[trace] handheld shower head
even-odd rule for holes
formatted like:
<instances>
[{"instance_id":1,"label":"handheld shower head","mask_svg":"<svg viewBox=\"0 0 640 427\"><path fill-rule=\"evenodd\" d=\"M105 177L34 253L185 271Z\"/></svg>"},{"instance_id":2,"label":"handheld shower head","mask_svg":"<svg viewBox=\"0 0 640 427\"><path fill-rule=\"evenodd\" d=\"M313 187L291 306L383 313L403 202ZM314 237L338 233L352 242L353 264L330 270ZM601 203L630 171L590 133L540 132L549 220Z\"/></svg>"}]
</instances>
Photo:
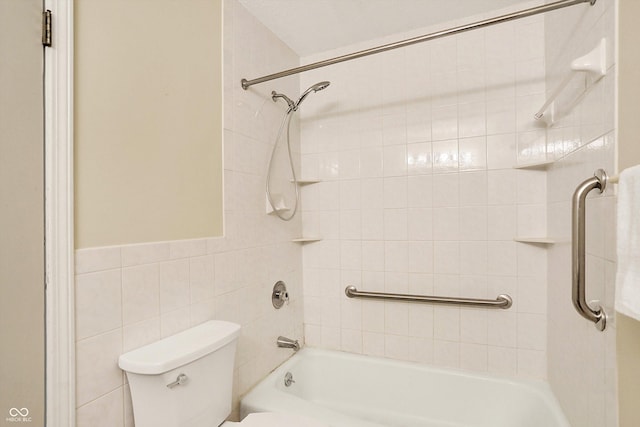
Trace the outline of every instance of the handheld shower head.
<instances>
[{"instance_id":1,"label":"handheld shower head","mask_svg":"<svg viewBox=\"0 0 640 427\"><path fill-rule=\"evenodd\" d=\"M302 94L296 102L293 102L290 98L283 94L278 93L274 91L271 92L273 102L277 102L277 98L283 98L287 102L289 107L289 111L296 111L301 103L309 94L313 92L317 92L324 89L330 85L330 81L322 81L311 86L304 92Z\"/></svg>"},{"instance_id":2,"label":"handheld shower head","mask_svg":"<svg viewBox=\"0 0 640 427\"><path fill-rule=\"evenodd\" d=\"M296 109L300 104L309 94L313 92L317 92L326 88L330 85L330 81L323 81L315 84L308 88L299 98L295 104Z\"/></svg>"}]
</instances>

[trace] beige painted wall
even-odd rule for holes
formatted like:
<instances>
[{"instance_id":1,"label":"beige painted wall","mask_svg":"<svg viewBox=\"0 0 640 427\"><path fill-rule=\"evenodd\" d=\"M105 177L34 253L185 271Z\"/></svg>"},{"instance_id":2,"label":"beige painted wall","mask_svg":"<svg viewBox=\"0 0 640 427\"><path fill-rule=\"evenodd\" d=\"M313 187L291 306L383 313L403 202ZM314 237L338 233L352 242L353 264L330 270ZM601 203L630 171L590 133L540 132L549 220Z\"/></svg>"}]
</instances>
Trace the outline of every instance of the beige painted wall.
<instances>
[{"instance_id":1,"label":"beige painted wall","mask_svg":"<svg viewBox=\"0 0 640 427\"><path fill-rule=\"evenodd\" d=\"M638 99L640 99L640 85L637 80L640 73L640 51L637 47L640 42L640 29L637 24L640 16L640 3L636 0L619 0L619 24L618 117L618 128L619 170L640 163L640 143L638 138L640 130ZM617 328L618 334L617 339L619 403L619 413L620 427L636 427L640 425L640 359L640 322L617 313L618 324Z\"/></svg>"},{"instance_id":2,"label":"beige painted wall","mask_svg":"<svg viewBox=\"0 0 640 427\"><path fill-rule=\"evenodd\" d=\"M83 0L75 2L75 151L76 248L216 236L222 234L222 95L221 0L216 0Z\"/></svg>"},{"instance_id":3,"label":"beige painted wall","mask_svg":"<svg viewBox=\"0 0 640 427\"><path fill-rule=\"evenodd\" d=\"M44 260L44 206L43 121L42 48L40 30L42 0L0 0L0 91L0 426L22 425L43 426L45 402ZM16 409L20 409L30 422L23 422L23 417L16 417Z\"/></svg>"}]
</instances>

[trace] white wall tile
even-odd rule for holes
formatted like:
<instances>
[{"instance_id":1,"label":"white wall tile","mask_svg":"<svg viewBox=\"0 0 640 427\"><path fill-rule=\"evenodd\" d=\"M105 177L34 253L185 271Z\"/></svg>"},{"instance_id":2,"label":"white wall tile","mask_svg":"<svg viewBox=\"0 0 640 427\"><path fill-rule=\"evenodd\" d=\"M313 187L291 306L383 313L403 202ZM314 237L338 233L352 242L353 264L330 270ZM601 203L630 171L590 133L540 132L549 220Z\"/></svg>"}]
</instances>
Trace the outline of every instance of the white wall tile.
<instances>
[{"instance_id":1,"label":"white wall tile","mask_svg":"<svg viewBox=\"0 0 640 427\"><path fill-rule=\"evenodd\" d=\"M362 353L363 343L362 336L362 332L358 330L343 329L341 332L341 350L353 353Z\"/></svg>"},{"instance_id":2,"label":"white wall tile","mask_svg":"<svg viewBox=\"0 0 640 427\"><path fill-rule=\"evenodd\" d=\"M77 427L111 427L119 425L123 425L123 419L124 409L122 388L119 388L77 409L76 418L76 423Z\"/></svg>"},{"instance_id":3,"label":"white wall tile","mask_svg":"<svg viewBox=\"0 0 640 427\"><path fill-rule=\"evenodd\" d=\"M408 207L424 208L432 206L433 196L432 182L433 180L432 176L428 175L422 176L410 176L407 178L408 188Z\"/></svg>"},{"instance_id":4,"label":"white wall tile","mask_svg":"<svg viewBox=\"0 0 640 427\"><path fill-rule=\"evenodd\" d=\"M465 138L459 140L459 166L460 170L483 170L487 168L487 154L486 139L483 132L481 132L481 137Z\"/></svg>"},{"instance_id":5,"label":"white wall tile","mask_svg":"<svg viewBox=\"0 0 640 427\"><path fill-rule=\"evenodd\" d=\"M407 145L407 170L408 174L413 175L424 174L431 173L433 164L432 155L432 144L428 142L421 142L417 143L412 143Z\"/></svg>"},{"instance_id":6,"label":"white wall tile","mask_svg":"<svg viewBox=\"0 0 640 427\"><path fill-rule=\"evenodd\" d=\"M374 356L385 356L385 335L380 333L363 332L363 354Z\"/></svg>"},{"instance_id":7,"label":"white wall tile","mask_svg":"<svg viewBox=\"0 0 640 427\"><path fill-rule=\"evenodd\" d=\"M166 313L189 305L190 301L189 280L189 261L185 259L179 260L160 263L159 268L159 280L160 294L159 296L161 313Z\"/></svg>"},{"instance_id":8,"label":"white wall tile","mask_svg":"<svg viewBox=\"0 0 640 427\"><path fill-rule=\"evenodd\" d=\"M459 206L459 193L460 181L459 174L439 174L433 176L432 196L433 203L433 207L455 207Z\"/></svg>"},{"instance_id":9,"label":"white wall tile","mask_svg":"<svg viewBox=\"0 0 640 427\"><path fill-rule=\"evenodd\" d=\"M433 217L433 236L434 240L439 240L452 241L459 240L459 227L460 223L459 212L459 208L455 207L442 207L432 209Z\"/></svg>"},{"instance_id":10,"label":"white wall tile","mask_svg":"<svg viewBox=\"0 0 640 427\"><path fill-rule=\"evenodd\" d=\"M389 177L407 175L407 149L405 145L392 145L390 146L385 146L383 150L383 172L384 176Z\"/></svg>"},{"instance_id":11,"label":"white wall tile","mask_svg":"<svg viewBox=\"0 0 640 427\"><path fill-rule=\"evenodd\" d=\"M460 344L460 368L480 372L486 372L488 369L488 349L486 345L463 343Z\"/></svg>"},{"instance_id":12,"label":"white wall tile","mask_svg":"<svg viewBox=\"0 0 640 427\"><path fill-rule=\"evenodd\" d=\"M408 271L412 273L432 273L434 269L433 266L434 253L433 248L433 243L429 241L408 241Z\"/></svg>"},{"instance_id":13,"label":"white wall tile","mask_svg":"<svg viewBox=\"0 0 640 427\"><path fill-rule=\"evenodd\" d=\"M458 171L458 143L457 139L451 139L453 138L457 138L457 134L451 134L449 135L444 135L436 140L435 136L432 144L433 168L434 173L453 172ZM443 126L447 123L443 121Z\"/></svg>"},{"instance_id":14,"label":"white wall tile","mask_svg":"<svg viewBox=\"0 0 640 427\"><path fill-rule=\"evenodd\" d=\"M170 258L170 243L149 243L151 244L133 245L122 246L121 248L122 266L133 266L167 260Z\"/></svg>"},{"instance_id":15,"label":"white wall tile","mask_svg":"<svg viewBox=\"0 0 640 427\"><path fill-rule=\"evenodd\" d=\"M458 138L466 138L482 136L486 135L486 109L484 100L481 102L476 102L461 104L458 107ZM463 152L460 150L460 166L463 167Z\"/></svg>"},{"instance_id":16,"label":"white wall tile","mask_svg":"<svg viewBox=\"0 0 640 427\"><path fill-rule=\"evenodd\" d=\"M385 329L385 306L384 302L372 302L364 302L362 309L362 314L363 318L362 323L363 331L378 333L383 333Z\"/></svg>"},{"instance_id":17,"label":"white wall tile","mask_svg":"<svg viewBox=\"0 0 640 427\"><path fill-rule=\"evenodd\" d=\"M487 343L492 346L512 348L515 348L517 344L517 315L514 313L493 311L488 313L487 314Z\"/></svg>"},{"instance_id":18,"label":"white wall tile","mask_svg":"<svg viewBox=\"0 0 640 427\"><path fill-rule=\"evenodd\" d=\"M385 357L394 359L407 360L409 356L409 339L407 336L391 335L385 335Z\"/></svg>"},{"instance_id":19,"label":"white wall tile","mask_svg":"<svg viewBox=\"0 0 640 427\"><path fill-rule=\"evenodd\" d=\"M433 210L424 208L416 208L414 209L408 209L407 212L408 238L414 240L433 240Z\"/></svg>"},{"instance_id":20,"label":"white wall tile","mask_svg":"<svg viewBox=\"0 0 640 427\"><path fill-rule=\"evenodd\" d=\"M123 351L122 342L122 334L120 330L117 330L79 341L76 346L76 400L79 407L121 387L123 383L123 373L117 365L117 359Z\"/></svg>"},{"instance_id":21,"label":"white wall tile","mask_svg":"<svg viewBox=\"0 0 640 427\"><path fill-rule=\"evenodd\" d=\"M190 309L188 307L180 309L174 311L162 314L160 319L161 337L164 338L176 334L189 328L190 324Z\"/></svg>"},{"instance_id":22,"label":"white wall tile","mask_svg":"<svg viewBox=\"0 0 640 427\"><path fill-rule=\"evenodd\" d=\"M379 177L383 176L383 150L379 147L373 147L369 148L363 148L360 152L360 173L362 178L375 177Z\"/></svg>"},{"instance_id":23,"label":"white wall tile","mask_svg":"<svg viewBox=\"0 0 640 427\"><path fill-rule=\"evenodd\" d=\"M119 268L121 267L121 248L116 246L117 247L92 248L77 250L75 256L75 265L76 273L79 274Z\"/></svg>"},{"instance_id":24,"label":"white wall tile","mask_svg":"<svg viewBox=\"0 0 640 427\"><path fill-rule=\"evenodd\" d=\"M517 200L517 188L518 190L516 179L517 176L516 171L510 170L491 170L487 172L487 196L489 205L503 205L514 204Z\"/></svg>"},{"instance_id":25,"label":"white wall tile","mask_svg":"<svg viewBox=\"0 0 640 427\"><path fill-rule=\"evenodd\" d=\"M518 313L544 316L544 292L539 289L546 273L546 256L514 243L516 234L547 235L545 172L514 170L516 164L546 156L545 131L532 117L545 98L544 20L536 18L509 23L372 58L365 63L311 72L302 77L302 87L320 78L349 81L349 91L333 91L329 102L301 110L301 137L307 150L325 161L325 182L317 184L317 189L303 192L305 230L312 230L323 236L325 241L304 247L305 292L308 327L320 324L320 329L309 329L313 341L321 346L472 370L544 376L537 358L520 356L520 364L530 360L532 367L519 367L517 349L520 332L530 334L519 343L530 342L534 352L545 353L538 336L518 323ZM513 307L498 317L490 311L450 309L362 302L360 314L342 303L338 314L324 302L324 316L318 314L316 276L323 271L338 271L338 285L332 285L329 298L344 301L343 289L347 280L360 283L363 290L492 298L503 292L515 298ZM524 288L525 279L537 281L538 286ZM380 88L374 93L368 89L374 81ZM333 112L331 116L317 114L324 108ZM310 175L317 165L309 159ZM329 137L333 142L324 144L318 142ZM496 366L503 361L506 366L501 370ZM519 307L518 299L528 300Z\"/></svg>"},{"instance_id":26,"label":"white wall tile","mask_svg":"<svg viewBox=\"0 0 640 427\"><path fill-rule=\"evenodd\" d=\"M215 290L215 284L214 280L215 276L214 269L214 256L210 255L199 257L193 257L189 259L189 269L190 273L189 278L191 304L214 297Z\"/></svg>"},{"instance_id":27,"label":"white wall tile","mask_svg":"<svg viewBox=\"0 0 640 427\"><path fill-rule=\"evenodd\" d=\"M151 318L160 314L159 289L159 268L158 264L146 264L138 266L123 268L122 273L122 314L123 324L126 325Z\"/></svg>"},{"instance_id":28,"label":"white wall tile","mask_svg":"<svg viewBox=\"0 0 640 427\"><path fill-rule=\"evenodd\" d=\"M517 372L517 350L510 348L488 346L487 351L487 356L488 372L497 374L514 376Z\"/></svg>"},{"instance_id":29,"label":"white wall tile","mask_svg":"<svg viewBox=\"0 0 640 427\"><path fill-rule=\"evenodd\" d=\"M76 339L79 340L118 328L122 326L122 296L121 273L119 269L95 273L82 274L76 277L76 288L75 292L76 304L75 310L76 322Z\"/></svg>"},{"instance_id":30,"label":"white wall tile","mask_svg":"<svg viewBox=\"0 0 640 427\"><path fill-rule=\"evenodd\" d=\"M452 368L459 368L460 362L460 343L452 341L436 340L434 342L434 350L433 363L440 366Z\"/></svg>"},{"instance_id":31,"label":"white wall tile","mask_svg":"<svg viewBox=\"0 0 640 427\"><path fill-rule=\"evenodd\" d=\"M517 345L519 349L536 350L542 351L546 349L546 325L547 321L545 315L524 313L518 313L517 323L518 327L518 340Z\"/></svg>"},{"instance_id":32,"label":"white wall tile","mask_svg":"<svg viewBox=\"0 0 640 427\"><path fill-rule=\"evenodd\" d=\"M159 317L155 317L150 319L128 325L123 328L122 347L124 353L154 342L160 340L161 336L161 322Z\"/></svg>"},{"instance_id":33,"label":"white wall tile","mask_svg":"<svg viewBox=\"0 0 640 427\"><path fill-rule=\"evenodd\" d=\"M505 97L503 98L488 99L486 102L486 130L488 135L499 139L504 136L511 135L516 131L516 124L515 97ZM492 150L491 154L505 157L509 152L500 150ZM511 167L515 162L515 155L512 160L507 167ZM488 141L492 140L488 137Z\"/></svg>"}]
</instances>

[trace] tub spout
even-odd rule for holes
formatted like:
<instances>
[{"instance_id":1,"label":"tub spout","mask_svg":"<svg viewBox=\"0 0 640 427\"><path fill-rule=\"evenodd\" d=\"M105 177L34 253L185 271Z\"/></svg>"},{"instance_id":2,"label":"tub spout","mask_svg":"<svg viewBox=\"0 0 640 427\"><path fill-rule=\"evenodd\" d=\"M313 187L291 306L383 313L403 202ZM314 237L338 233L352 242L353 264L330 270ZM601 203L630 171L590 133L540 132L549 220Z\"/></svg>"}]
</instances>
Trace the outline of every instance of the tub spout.
<instances>
[{"instance_id":1,"label":"tub spout","mask_svg":"<svg viewBox=\"0 0 640 427\"><path fill-rule=\"evenodd\" d=\"M299 342L296 340L292 340L292 339L281 336L280 335L277 339L277 346L283 348L291 348L295 351L298 351L300 348Z\"/></svg>"}]
</instances>

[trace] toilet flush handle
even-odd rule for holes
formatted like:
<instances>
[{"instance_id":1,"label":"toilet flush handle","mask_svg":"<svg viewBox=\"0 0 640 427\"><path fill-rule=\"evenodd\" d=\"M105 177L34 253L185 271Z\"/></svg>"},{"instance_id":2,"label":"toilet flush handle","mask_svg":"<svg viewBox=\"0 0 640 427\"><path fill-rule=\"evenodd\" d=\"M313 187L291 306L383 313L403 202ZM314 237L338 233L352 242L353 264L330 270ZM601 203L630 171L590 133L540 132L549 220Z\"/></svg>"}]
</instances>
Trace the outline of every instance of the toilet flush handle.
<instances>
[{"instance_id":1,"label":"toilet flush handle","mask_svg":"<svg viewBox=\"0 0 640 427\"><path fill-rule=\"evenodd\" d=\"M172 389L175 387L186 383L188 379L187 375L186 375L182 373L180 374L179 374L175 381L167 385L168 388Z\"/></svg>"}]
</instances>

